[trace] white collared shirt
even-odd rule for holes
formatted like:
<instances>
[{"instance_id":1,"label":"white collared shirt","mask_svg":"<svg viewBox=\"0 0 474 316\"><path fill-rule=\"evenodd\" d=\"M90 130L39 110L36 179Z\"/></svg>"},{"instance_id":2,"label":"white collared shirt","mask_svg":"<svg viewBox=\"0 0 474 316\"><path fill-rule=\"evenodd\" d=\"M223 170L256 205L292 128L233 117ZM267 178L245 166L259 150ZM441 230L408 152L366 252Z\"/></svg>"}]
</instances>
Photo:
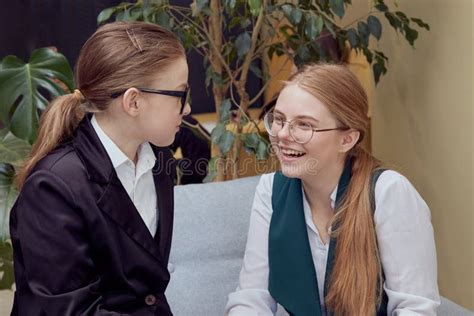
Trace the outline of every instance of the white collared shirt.
<instances>
[{"instance_id":1,"label":"white collared shirt","mask_svg":"<svg viewBox=\"0 0 474 316\"><path fill-rule=\"evenodd\" d=\"M388 296L388 315L436 315L436 310L440 303L437 281L437 269L436 252L430 210L416 190L406 178L395 171L387 170L381 174L376 184L375 193L376 208L374 218L381 261L385 275L384 289ZM226 309L226 315L240 316L275 315L277 308L277 304L268 291L268 241L269 227L272 214L272 203L271 199L274 173L263 175L257 187L252 209L247 244L237 290L230 294ZM303 190L303 207L312 256L317 278L321 306L325 316L324 291L325 274L329 245L323 243L313 222L310 207ZM337 190L337 185L331 195L331 204L334 209Z\"/></svg>"},{"instance_id":2,"label":"white collared shirt","mask_svg":"<svg viewBox=\"0 0 474 316\"><path fill-rule=\"evenodd\" d=\"M153 178L152 169L155 164L156 158L150 144L146 142L140 145L138 149L138 160L136 166L120 149L103 130L99 125L93 114L91 121L93 127L105 149L110 159L119 179L139 213L152 236L156 233L158 220L157 197Z\"/></svg>"}]
</instances>

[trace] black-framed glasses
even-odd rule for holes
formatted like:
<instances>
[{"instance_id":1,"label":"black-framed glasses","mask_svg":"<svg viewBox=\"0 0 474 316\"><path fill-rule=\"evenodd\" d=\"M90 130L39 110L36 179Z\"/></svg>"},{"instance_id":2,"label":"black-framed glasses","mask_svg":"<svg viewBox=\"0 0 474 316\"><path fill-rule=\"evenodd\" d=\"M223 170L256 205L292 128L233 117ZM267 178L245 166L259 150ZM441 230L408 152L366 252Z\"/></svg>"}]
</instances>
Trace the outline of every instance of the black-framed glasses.
<instances>
[{"instance_id":1,"label":"black-framed glasses","mask_svg":"<svg viewBox=\"0 0 474 316\"><path fill-rule=\"evenodd\" d=\"M145 93L149 93L178 97L180 98L181 104L180 114L182 114L187 103L189 102L190 90L189 86L186 86L185 90L183 91L169 90L159 90L151 88L141 87L136 87L136 89L140 91ZM127 90L123 90L111 94L110 97L112 98L116 98L123 94Z\"/></svg>"},{"instance_id":2,"label":"black-framed glasses","mask_svg":"<svg viewBox=\"0 0 474 316\"><path fill-rule=\"evenodd\" d=\"M335 130L348 130L351 128L345 127L340 127L324 129L318 129L314 128L311 124L306 121L302 119L295 119L290 121L284 120L284 116L276 114L272 112L268 112L264 117L264 124L267 131L270 136L275 137L284 127L288 122L289 128L289 134L293 140L297 143L302 144L308 143L312 138L315 132L323 132Z\"/></svg>"}]
</instances>

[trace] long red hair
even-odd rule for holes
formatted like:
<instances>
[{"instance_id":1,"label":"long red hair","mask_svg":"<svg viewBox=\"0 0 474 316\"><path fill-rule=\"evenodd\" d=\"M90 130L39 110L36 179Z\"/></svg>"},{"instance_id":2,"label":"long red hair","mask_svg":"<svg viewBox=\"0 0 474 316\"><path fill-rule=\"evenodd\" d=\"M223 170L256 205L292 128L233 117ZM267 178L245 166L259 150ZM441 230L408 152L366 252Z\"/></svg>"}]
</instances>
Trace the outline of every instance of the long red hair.
<instances>
[{"instance_id":1,"label":"long red hair","mask_svg":"<svg viewBox=\"0 0 474 316\"><path fill-rule=\"evenodd\" d=\"M337 315L358 315L363 316L374 315L382 294L382 271L377 244L370 199L370 183L372 172L381 166L381 162L362 148L359 142L348 154L353 156L352 177L344 199L332 223L338 228L332 232L332 237L337 237L337 244L335 254L335 260L326 301L327 309ZM346 126L360 131L361 139L367 134L370 122L367 115L368 107L367 95L361 84L352 72L345 65L325 64L306 65L289 80L319 99L335 117L342 126Z\"/></svg>"}]
</instances>

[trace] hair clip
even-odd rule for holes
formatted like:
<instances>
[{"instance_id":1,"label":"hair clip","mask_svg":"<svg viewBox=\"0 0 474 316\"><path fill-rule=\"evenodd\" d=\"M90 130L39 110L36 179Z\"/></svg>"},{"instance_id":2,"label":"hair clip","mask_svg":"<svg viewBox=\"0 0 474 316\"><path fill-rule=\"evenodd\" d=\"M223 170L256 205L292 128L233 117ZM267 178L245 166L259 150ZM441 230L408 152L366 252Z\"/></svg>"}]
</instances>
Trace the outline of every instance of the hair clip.
<instances>
[{"instance_id":1,"label":"hair clip","mask_svg":"<svg viewBox=\"0 0 474 316\"><path fill-rule=\"evenodd\" d=\"M129 37L134 47L138 49L141 54L143 51L143 50L137 38L136 37L134 32L133 29L126 29L127 34Z\"/></svg>"}]
</instances>

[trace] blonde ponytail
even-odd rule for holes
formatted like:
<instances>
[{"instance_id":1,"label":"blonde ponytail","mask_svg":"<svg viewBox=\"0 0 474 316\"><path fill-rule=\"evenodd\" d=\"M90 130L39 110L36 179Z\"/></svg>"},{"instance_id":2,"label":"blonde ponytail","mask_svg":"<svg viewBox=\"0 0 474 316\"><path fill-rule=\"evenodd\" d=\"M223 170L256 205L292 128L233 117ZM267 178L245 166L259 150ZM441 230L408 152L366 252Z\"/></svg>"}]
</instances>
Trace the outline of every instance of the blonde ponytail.
<instances>
[{"instance_id":1,"label":"blonde ponytail","mask_svg":"<svg viewBox=\"0 0 474 316\"><path fill-rule=\"evenodd\" d=\"M70 137L84 116L85 112L81 104L85 101L84 97L80 91L76 89L73 93L58 97L49 105L41 116L37 140L33 146L29 156L20 171L17 177L17 186L20 191L27 177L39 160L40 160L56 147L62 141Z\"/></svg>"}]
</instances>

